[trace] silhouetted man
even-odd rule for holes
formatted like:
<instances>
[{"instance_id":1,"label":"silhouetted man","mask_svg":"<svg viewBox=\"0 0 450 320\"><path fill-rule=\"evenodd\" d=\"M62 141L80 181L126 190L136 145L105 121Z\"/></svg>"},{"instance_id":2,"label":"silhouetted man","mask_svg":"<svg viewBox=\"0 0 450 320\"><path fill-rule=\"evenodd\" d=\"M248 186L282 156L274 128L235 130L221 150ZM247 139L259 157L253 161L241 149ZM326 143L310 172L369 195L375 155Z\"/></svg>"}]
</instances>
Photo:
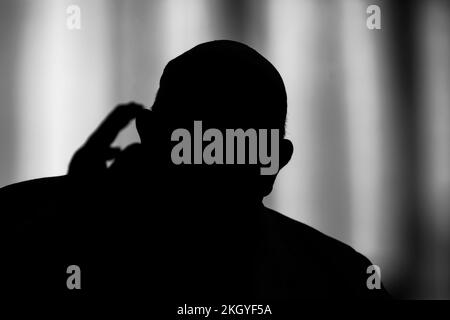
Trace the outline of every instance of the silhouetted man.
<instances>
[{"instance_id":1,"label":"silhouetted man","mask_svg":"<svg viewBox=\"0 0 450 320\"><path fill-rule=\"evenodd\" d=\"M215 41L199 45L169 62L164 71L153 107L150 111L133 103L116 108L74 156L66 176L40 179L9 186L1 190L2 212L8 218L9 276L10 284L19 293L27 292L77 294L95 297L102 295L157 295L161 300L170 299L202 301L220 299L381 298L386 296L384 289L369 289L367 285L369 261L350 247L315 230L263 206L262 199L271 192L276 174L261 175L261 163L249 162L250 154L245 154L246 164L221 162L218 148L208 154L217 161L209 164L202 158L204 146L215 141L212 137L189 150L182 148L177 156L187 161L174 164L174 131L180 128L192 131L196 120L201 122L203 132L212 128L224 133L228 129L277 129L280 137L268 146L267 155L279 148L277 161L280 169L288 163L293 152L292 142L283 138L287 106L285 87L279 73L267 60L248 46L233 41ZM119 131L135 118L141 142L121 150L110 147ZM75 264L81 269L81 290L68 290L66 268ZM231 149L224 148L223 152L239 157L239 145ZM250 138L246 137L246 150L252 147ZM194 132L192 139L206 139ZM107 167L106 160L113 160L112 166Z\"/></svg>"}]
</instances>

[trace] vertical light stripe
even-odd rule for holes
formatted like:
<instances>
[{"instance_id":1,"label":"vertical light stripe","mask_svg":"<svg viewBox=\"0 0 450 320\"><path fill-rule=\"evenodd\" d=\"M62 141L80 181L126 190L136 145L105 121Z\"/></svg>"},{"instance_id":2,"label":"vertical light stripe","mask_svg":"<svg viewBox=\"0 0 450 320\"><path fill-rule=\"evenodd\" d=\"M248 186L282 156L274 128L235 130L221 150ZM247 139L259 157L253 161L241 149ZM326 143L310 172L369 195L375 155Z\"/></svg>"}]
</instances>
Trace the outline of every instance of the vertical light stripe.
<instances>
[{"instance_id":1,"label":"vertical light stripe","mask_svg":"<svg viewBox=\"0 0 450 320\"><path fill-rule=\"evenodd\" d=\"M450 239L449 235L450 225L450 72L450 40L449 36L450 24L449 20L450 6L443 1L430 1L423 6L421 11L424 15L419 28L420 34L418 35L421 61L420 67L421 73L420 86L423 90L421 97L422 140L421 144L422 150L421 155L424 166L422 185L424 196L426 217L422 226L424 230L426 251L427 270L422 273L425 275L424 282L427 298L449 299L450 295L449 277L450 263Z\"/></svg>"},{"instance_id":2,"label":"vertical light stripe","mask_svg":"<svg viewBox=\"0 0 450 320\"><path fill-rule=\"evenodd\" d=\"M314 139L311 126L312 110L312 104L315 76L313 61L317 45L314 31L316 14L313 1L279 0L270 0L267 7L268 13L267 57L279 71L285 83L288 97L287 138L291 139L294 145L294 155L288 166L281 171L278 177L271 196L274 209L293 218L309 224L315 224L313 185L315 171L313 154L314 146Z\"/></svg>"},{"instance_id":3,"label":"vertical light stripe","mask_svg":"<svg viewBox=\"0 0 450 320\"><path fill-rule=\"evenodd\" d=\"M18 57L20 68L18 77L20 85L17 89L18 104L16 109L20 135L18 139L18 161L16 180L24 180L32 178L64 174L72 154L83 142L104 116L110 104L109 75L111 66L109 62L109 31L104 14L107 9L105 0L92 2L84 1L77 2L81 8L82 30L69 31L66 25L66 9L71 1L46 0L27 2L24 31Z\"/></svg>"},{"instance_id":4,"label":"vertical light stripe","mask_svg":"<svg viewBox=\"0 0 450 320\"><path fill-rule=\"evenodd\" d=\"M377 32L384 32L380 30L368 30L366 26L366 7L363 2L355 1L343 1L342 35L345 81L345 102L347 113L350 171L352 241L352 245L360 251L373 257L380 254L380 237L384 236L380 220L380 216L384 214L382 194L383 182L383 135L382 116L383 108L380 97L380 78L378 70L377 59Z\"/></svg>"},{"instance_id":5,"label":"vertical light stripe","mask_svg":"<svg viewBox=\"0 0 450 320\"><path fill-rule=\"evenodd\" d=\"M163 41L164 45L165 56L168 61L183 53L192 47L203 42L213 40L212 36L214 32L214 25L211 16L210 1L206 0L187 1L183 0L167 0L162 3L164 18L164 25L160 30L164 30L165 36Z\"/></svg>"}]
</instances>

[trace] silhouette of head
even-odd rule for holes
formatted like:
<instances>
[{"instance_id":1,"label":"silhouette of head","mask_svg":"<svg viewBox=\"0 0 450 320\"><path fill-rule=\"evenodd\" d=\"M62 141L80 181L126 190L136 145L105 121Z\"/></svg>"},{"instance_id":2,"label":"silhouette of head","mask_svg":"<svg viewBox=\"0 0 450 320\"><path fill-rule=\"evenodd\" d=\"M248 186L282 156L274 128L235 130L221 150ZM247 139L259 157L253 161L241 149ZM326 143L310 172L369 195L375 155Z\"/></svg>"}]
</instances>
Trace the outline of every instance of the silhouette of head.
<instances>
[{"instance_id":1,"label":"silhouette of head","mask_svg":"<svg viewBox=\"0 0 450 320\"><path fill-rule=\"evenodd\" d=\"M168 63L160 80L160 86L152 110L137 118L137 126L143 144L150 140L149 136L156 133L149 127L164 123L170 132L177 128L192 128L194 120L202 120L203 128L234 129L241 128L245 130L251 128L279 129L280 137L284 137L287 106L287 99L284 84L280 75L273 65L255 50L241 43L225 40L220 40L201 44L182 54ZM231 169L225 165L225 168L216 168L213 175L210 170L206 176L212 176L217 184L226 181L235 185L257 186L259 198L269 194L276 176L260 176L258 171L240 167ZM292 154L292 144L287 139L280 139L280 168L288 162ZM200 177L196 172L196 181ZM221 176L219 172L227 172Z\"/></svg>"}]
</instances>

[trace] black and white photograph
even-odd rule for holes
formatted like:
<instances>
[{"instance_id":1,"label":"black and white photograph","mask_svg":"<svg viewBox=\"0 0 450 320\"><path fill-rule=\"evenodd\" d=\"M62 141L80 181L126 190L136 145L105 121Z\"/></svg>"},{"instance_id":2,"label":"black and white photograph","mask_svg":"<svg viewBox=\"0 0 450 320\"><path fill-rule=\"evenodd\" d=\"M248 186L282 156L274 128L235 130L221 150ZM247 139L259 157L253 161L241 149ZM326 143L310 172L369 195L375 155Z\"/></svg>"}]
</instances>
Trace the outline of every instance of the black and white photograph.
<instances>
[{"instance_id":1,"label":"black and white photograph","mask_svg":"<svg viewBox=\"0 0 450 320\"><path fill-rule=\"evenodd\" d=\"M62 299L69 302L141 301L149 313L159 308L163 319L242 319L298 319L309 300L350 302L367 301L374 307L400 300L450 300L450 1L350 0L0 0L0 190L2 295L20 302Z\"/></svg>"}]
</instances>

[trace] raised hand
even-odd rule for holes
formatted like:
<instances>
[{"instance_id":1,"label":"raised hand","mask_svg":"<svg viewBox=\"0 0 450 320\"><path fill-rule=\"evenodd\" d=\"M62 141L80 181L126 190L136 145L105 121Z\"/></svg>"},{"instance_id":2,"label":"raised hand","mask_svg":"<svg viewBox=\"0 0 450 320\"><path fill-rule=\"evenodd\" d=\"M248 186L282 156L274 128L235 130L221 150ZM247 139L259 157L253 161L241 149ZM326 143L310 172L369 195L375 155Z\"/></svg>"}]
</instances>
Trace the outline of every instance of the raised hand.
<instances>
[{"instance_id":1,"label":"raised hand","mask_svg":"<svg viewBox=\"0 0 450 320\"><path fill-rule=\"evenodd\" d=\"M119 156L121 152L120 148L115 148L111 146L120 131L126 127L144 108L142 105L132 102L118 105L106 118L88 139L85 143L73 156L70 163L68 173L70 175L95 175L103 173L107 170L107 166L106 161L115 159Z\"/></svg>"}]
</instances>

